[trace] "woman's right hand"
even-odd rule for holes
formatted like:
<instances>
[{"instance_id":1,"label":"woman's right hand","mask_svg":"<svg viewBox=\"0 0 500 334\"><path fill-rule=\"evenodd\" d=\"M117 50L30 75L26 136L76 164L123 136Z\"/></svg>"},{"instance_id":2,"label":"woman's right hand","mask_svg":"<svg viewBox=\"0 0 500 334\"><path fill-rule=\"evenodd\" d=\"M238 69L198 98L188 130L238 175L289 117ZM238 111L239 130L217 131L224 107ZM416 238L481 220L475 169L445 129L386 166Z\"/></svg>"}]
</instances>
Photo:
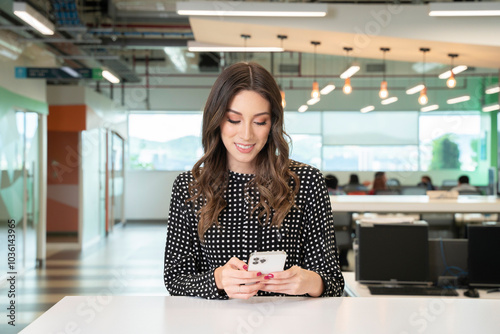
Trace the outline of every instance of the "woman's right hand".
<instances>
[{"instance_id":1,"label":"woman's right hand","mask_svg":"<svg viewBox=\"0 0 500 334\"><path fill-rule=\"evenodd\" d=\"M225 290L226 294L231 298L247 299L255 295L258 291L264 287L262 276L261 272L247 272L248 267L246 263L233 256L224 266L216 268L214 272L215 280L218 289ZM254 283L256 284L244 285L248 283Z\"/></svg>"}]
</instances>

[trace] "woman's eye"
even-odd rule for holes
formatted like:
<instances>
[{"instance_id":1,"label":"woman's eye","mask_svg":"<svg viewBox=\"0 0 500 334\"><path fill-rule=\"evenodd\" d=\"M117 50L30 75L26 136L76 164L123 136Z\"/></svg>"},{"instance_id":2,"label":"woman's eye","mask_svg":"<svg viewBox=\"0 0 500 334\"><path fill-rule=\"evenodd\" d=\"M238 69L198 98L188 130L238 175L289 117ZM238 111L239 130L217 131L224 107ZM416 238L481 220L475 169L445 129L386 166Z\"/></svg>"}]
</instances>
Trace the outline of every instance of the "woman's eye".
<instances>
[{"instance_id":1,"label":"woman's eye","mask_svg":"<svg viewBox=\"0 0 500 334\"><path fill-rule=\"evenodd\" d=\"M239 121L233 120L229 118L228 117L228 122L232 123L233 124L237 124L241 122Z\"/></svg>"},{"instance_id":2,"label":"woman's eye","mask_svg":"<svg viewBox=\"0 0 500 334\"><path fill-rule=\"evenodd\" d=\"M268 123L265 121L263 122L256 122L254 123L260 126L266 125Z\"/></svg>"}]
</instances>

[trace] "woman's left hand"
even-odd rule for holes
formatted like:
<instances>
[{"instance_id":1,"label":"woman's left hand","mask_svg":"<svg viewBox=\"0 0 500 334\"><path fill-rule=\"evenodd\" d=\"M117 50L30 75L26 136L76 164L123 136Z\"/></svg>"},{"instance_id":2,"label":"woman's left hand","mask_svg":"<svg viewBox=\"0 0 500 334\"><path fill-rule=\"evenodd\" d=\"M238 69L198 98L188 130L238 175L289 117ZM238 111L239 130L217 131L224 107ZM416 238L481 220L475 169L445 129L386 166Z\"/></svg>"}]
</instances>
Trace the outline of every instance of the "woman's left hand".
<instances>
[{"instance_id":1,"label":"woman's left hand","mask_svg":"<svg viewBox=\"0 0 500 334\"><path fill-rule=\"evenodd\" d=\"M310 296L317 297L323 293L324 285L320 276L316 273L297 266L293 266L286 271L268 274L264 276L264 280L261 282L266 284L261 290L269 292L280 293L291 295L298 295L309 294Z\"/></svg>"}]
</instances>

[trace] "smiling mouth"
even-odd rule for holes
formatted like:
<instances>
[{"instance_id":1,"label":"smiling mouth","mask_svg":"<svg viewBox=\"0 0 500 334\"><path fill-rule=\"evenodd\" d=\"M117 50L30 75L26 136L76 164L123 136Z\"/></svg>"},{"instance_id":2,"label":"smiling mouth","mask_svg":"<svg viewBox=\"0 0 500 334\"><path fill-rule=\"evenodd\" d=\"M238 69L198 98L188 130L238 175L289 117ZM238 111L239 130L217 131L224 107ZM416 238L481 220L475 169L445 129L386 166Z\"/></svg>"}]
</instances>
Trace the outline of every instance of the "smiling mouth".
<instances>
[{"instance_id":1,"label":"smiling mouth","mask_svg":"<svg viewBox=\"0 0 500 334\"><path fill-rule=\"evenodd\" d=\"M255 144L246 145L238 144L234 144L239 148L240 148L244 150L247 150L253 147L254 145Z\"/></svg>"}]
</instances>

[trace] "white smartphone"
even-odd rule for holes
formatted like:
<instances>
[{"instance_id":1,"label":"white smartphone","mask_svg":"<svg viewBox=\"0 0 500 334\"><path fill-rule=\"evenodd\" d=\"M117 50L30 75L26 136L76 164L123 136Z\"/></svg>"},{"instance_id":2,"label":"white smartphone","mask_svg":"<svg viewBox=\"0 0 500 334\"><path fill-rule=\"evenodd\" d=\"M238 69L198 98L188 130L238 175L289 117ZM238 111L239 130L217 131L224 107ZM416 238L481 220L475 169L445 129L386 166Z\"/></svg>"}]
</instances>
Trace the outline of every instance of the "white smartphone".
<instances>
[{"instance_id":1,"label":"white smartphone","mask_svg":"<svg viewBox=\"0 0 500 334\"><path fill-rule=\"evenodd\" d=\"M257 252L251 253L248 263L248 271L259 271L263 274L266 274L274 272L278 272L283 271L287 255L285 251L270 251L268 252Z\"/></svg>"}]
</instances>

